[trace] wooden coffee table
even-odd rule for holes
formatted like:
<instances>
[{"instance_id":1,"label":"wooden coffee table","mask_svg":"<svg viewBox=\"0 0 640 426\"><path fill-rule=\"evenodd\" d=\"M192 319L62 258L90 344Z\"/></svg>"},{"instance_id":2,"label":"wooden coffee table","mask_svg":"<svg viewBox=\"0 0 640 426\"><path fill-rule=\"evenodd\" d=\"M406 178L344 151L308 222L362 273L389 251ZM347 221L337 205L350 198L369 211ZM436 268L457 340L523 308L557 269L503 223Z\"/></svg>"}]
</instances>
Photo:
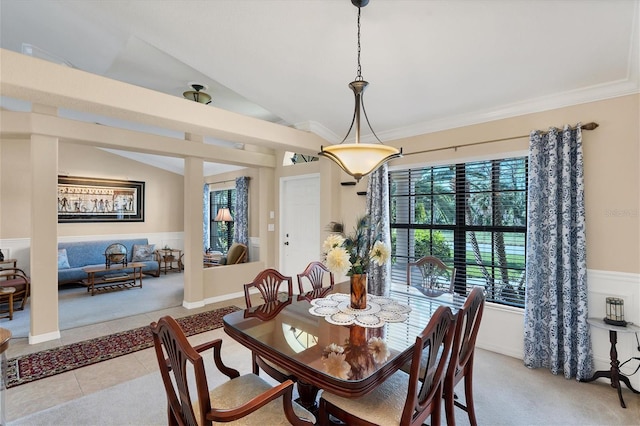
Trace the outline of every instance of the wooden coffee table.
<instances>
[{"instance_id":1,"label":"wooden coffee table","mask_svg":"<svg viewBox=\"0 0 640 426\"><path fill-rule=\"evenodd\" d=\"M87 279L83 280L83 284L87 286L87 291L93 295L98 292L108 292L137 287L142 289L142 269L146 264L138 262L133 262L126 265L112 265L108 268L105 266L93 266L82 268L87 274ZM108 272L107 274L96 277L95 273ZM132 269L133 271L129 273L122 271L126 269Z\"/></svg>"}]
</instances>

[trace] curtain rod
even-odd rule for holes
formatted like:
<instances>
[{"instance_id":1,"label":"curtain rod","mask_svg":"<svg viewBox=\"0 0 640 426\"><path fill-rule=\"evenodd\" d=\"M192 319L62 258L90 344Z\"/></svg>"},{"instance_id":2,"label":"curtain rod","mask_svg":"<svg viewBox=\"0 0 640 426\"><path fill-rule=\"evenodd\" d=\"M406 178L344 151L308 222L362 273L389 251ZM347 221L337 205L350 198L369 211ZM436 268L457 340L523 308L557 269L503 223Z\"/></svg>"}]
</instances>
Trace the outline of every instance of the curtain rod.
<instances>
[{"instance_id":1,"label":"curtain rod","mask_svg":"<svg viewBox=\"0 0 640 426\"><path fill-rule=\"evenodd\" d=\"M209 182L207 183L211 185L214 184L222 184L226 183L233 182L235 183L235 179L236 178L222 181L213 182ZM251 180L251 177L247 176L247 180Z\"/></svg>"},{"instance_id":2,"label":"curtain rod","mask_svg":"<svg viewBox=\"0 0 640 426\"><path fill-rule=\"evenodd\" d=\"M522 135L502 138L482 141L466 144L461 145L438 148L407 153L402 154L405 156L426 153L440 151L450 149L456 150L460 148L479 145L504 141L529 137L529 133L525 135ZM581 126L581 129L586 130L595 130L599 125L594 122L590 122ZM571 130L573 130L577 127L570 127ZM549 132L542 132L542 134L546 134Z\"/></svg>"}]
</instances>

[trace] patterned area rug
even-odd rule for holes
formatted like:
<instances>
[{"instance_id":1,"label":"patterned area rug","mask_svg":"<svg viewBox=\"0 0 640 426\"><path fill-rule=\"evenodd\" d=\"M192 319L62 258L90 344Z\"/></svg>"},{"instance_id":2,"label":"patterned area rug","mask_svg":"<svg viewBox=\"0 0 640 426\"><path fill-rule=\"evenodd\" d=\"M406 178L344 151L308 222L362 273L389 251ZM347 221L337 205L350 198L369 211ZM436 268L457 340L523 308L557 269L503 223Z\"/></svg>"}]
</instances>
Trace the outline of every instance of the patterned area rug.
<instances>
[{"instance_id":1,"label":"patterned area rug","mask_svg":"<svg viewBox=\"0 0 640 426\"><path fill-rule=\"evenodd\" d=\"M110 359L154 346L150 327L146 326L130 330L88 340L13 358L7 360L7 387L9 388ZM187 337L222 327L222 317L241 308L231 306L176 319Z\"/></svg>"}]
</instances>

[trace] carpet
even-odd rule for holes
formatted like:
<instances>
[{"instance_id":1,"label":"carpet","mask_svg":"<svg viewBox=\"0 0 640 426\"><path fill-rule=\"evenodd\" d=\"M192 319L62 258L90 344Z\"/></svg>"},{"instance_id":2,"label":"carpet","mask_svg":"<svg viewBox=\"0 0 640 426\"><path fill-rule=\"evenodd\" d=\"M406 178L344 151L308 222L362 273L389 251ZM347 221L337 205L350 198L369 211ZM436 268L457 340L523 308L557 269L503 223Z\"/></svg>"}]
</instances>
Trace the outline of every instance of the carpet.
<instances>
[{"instance_id":1,"label":"carpet","mask_svg":"<svg viewBox=\"0 0 640 426\"><path fill-rule=\"evenodd\" d=\"M147 326L134 329L67 345L13 358L7 360L7 388L13 387L72 370L148 348L153 346L152 330ZM218 309L176 319L187 337L222 327L222 318L227 314L241 309L232 305Z\"/></svg>"}]
</instances>

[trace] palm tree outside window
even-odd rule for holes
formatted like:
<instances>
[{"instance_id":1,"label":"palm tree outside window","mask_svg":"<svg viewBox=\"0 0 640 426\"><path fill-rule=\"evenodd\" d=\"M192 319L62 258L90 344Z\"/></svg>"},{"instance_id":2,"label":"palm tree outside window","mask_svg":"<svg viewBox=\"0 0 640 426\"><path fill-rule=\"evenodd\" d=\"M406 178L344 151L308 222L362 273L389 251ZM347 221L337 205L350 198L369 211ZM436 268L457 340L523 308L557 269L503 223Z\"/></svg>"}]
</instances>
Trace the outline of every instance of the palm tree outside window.
<instances>
[{"instance_id":1,"label":"palm tree outside window","mask_svg":"<svg viewBox=\"0 0 640 426\"><path fill-rule=\"evenodd\" d=\"M235 207L236 189L228 189L226 190L212 191L210 194L210 209L211 213L210 230L210 248L214 251L227 252L233 242L233 238L234 224L233 220L229 221L227 215L219 217L218 213L222 209L227 209L232 220L235 216Z\"/></svg>"}]
</instances>

